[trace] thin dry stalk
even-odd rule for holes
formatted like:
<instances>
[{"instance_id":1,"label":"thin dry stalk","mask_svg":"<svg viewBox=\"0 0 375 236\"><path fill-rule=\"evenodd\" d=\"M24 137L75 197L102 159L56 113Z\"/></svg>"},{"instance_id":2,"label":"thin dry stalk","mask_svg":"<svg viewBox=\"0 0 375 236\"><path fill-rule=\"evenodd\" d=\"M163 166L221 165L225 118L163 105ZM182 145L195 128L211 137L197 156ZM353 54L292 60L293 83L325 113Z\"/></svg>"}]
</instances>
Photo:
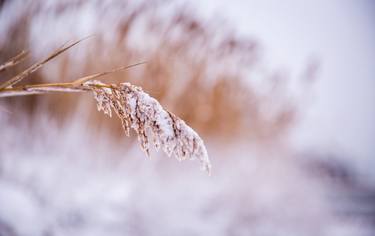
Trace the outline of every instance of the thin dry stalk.
<instances>
[{"instance_id":1,"label":"thin dry stalk","mask_svg":"<svg viewBox=\"0 0 375 236\"><path fill-rule=\"evenodd\" d=\"M12 87L14 84L18 83L43 66L44 64L58 56L72 47L76 45L87 38L85 38L76 41L66 46L62 46L62 47L56 50L43 60L32 65L28 68L27 69L8 80L1 84L0 85L0 90L6 88Z\"/></svg>"},{"instance_id":2,"label":"thin dry stalk","mask_svg":"<svg viewBox=\"0 0 375 236\"><path fill-rule=\"evenodd\" d=\"M41 84L25 85L16 87L12 87L0 89L0 97L7 97L20 96L40 94L50 93L57 92L83 92L91 90L82 85L87 81L92 80L103 76L133 67L144 64L147 62L141 62L133 64L116 68L109 71L102 72L82 77L72 82L62 83L51 83Z\"/></svg>"},{"instance_id":3,"label":"thin dry stalk","mask_svg":"<svg viewBox=\"0 0 375 236\"><path fill-rule=\"evenodd\" d=\"M19 54L14 57L10 59L6 62L4 64L0 65L0 72L1 72L16 65L21 62L27 57L28 53L27 51L21 51Z\"/></svg>"}]
</instances>

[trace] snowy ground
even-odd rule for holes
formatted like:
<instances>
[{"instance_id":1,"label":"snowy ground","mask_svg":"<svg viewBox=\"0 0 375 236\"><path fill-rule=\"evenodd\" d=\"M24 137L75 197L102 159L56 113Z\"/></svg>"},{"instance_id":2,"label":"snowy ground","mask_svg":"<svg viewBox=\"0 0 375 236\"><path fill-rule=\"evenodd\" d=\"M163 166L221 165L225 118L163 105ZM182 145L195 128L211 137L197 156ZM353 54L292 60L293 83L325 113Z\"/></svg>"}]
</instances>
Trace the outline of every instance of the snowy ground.
<instances>
[{"instance_id":1,"label":"snowy ground","mask_svg":"<svg viewBox=\"0 0 375 236\"><path fill-rule=\"evenodd\" d=\"M222 145L208 144L214 168L211 177L199 170L199 163L191 162L178 162L163 155L154 155L152 160L147 159L135 144L130 151L111 145L105 135L93 134L85 129L85 125L78 123L66 125L61 132L51 120L41 119L40 126L15 125L3 118L1 127L6 127L1 146L0 213L0 235L187 235L351 235L366 235L368 225L354 221L345 221L335 215L327 195L332 194L321 180L307 175L296 161L281 150L267 151L241 146L222 148ZM24 135L16 135L21 129Z\"/></svg>"}]
</instances>

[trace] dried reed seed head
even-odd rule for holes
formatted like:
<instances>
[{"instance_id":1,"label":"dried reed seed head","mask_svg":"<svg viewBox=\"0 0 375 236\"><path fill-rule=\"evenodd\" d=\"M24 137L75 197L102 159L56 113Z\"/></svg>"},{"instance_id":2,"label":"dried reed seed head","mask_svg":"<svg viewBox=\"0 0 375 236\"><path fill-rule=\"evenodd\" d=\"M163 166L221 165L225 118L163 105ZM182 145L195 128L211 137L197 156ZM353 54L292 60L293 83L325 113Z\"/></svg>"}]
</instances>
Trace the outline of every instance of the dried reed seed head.
<instances>
[{"instance_id":1,"label":"dried reed seed head","mask_svg":"<svg viewBox=\"0 0 375 236\"><path fill-rule=\"evenodd\" d=\"M142 149L149 157L149 152L150 142L157 150L161 147L168 156L174 155L176 159L181 160L189 159L190 160L198 159L201 163L202 169L209 172L211 167L207 152L203 141L196 132L192 129L182 120L173 114L165 110L156 99L152 98L139 87L126 83L108 85L98 81L88 81L82 85L88 87L93 91L97 104L98 110L103 112L111 117L113 109L122 122L123 128L128 136L131 127L137 134Z\"/></svg>"}]
</instances>

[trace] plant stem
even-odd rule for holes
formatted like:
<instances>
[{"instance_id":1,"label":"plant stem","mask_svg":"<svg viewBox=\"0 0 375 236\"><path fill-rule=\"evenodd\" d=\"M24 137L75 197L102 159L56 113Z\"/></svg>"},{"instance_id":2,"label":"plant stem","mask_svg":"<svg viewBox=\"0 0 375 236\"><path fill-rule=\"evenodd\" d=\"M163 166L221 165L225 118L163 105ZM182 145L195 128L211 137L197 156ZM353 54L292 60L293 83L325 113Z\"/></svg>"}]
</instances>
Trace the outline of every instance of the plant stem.
<instances>
[{"instance_id":1,"label":"plant stem","mask_svg":"<svg viewBox=\"0 0 375 236\"><path fill-rule=\"evenodd\" d=\"M28 95L43 94L59 92L63 92L67 93L72 92L85 92L92 91L92 86L98 87L113 88L113 86L106 84L86 85L82 84L78 84L78 85L74 82L69 82L65 83L49 83L43 84L25 85L12 88L7 88L0 90L0 97L4 97L23 96Z\"/></svg>"},{"instance_id":2,"label":"plant stem","mask_svg":"<svg viewBox=\"0 0 375 236\"><path fill-rule=\"evenodd\" d=\"M78 85L78 86L71 83L53 83L49 84L42 84L30 85L20 86L12 88L5 88L7 89L0 90L0 97L4 97L21 96L27 95L42 94L58 92L86 92L91 90L88 86Z\"/></svg>"}]
</instances>

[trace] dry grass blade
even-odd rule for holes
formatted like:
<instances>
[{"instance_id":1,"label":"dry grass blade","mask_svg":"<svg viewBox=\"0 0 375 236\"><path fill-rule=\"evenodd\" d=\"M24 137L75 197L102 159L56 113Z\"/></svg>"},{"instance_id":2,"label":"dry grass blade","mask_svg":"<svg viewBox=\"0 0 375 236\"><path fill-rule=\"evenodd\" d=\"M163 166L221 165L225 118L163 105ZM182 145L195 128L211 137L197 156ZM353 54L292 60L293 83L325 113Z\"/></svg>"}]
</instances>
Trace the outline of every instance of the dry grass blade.
<instances>
[{"instance_id":1,"label":"dry grass blade","mask_svg":"<svg viewBox=\"0 0 375 236\"><path fill-rule=\"evenodd\" d=\"M28 53L27 51L22 51L14 57L10 59L6 62L4 64L0 65L0 72L1 72L7 69L16 65L22 61L27 57Z\"/></svg>"},{"instance_id":2,"label":"dry grass blade","mask_svg":"<svg viewBox=\"0 0 375 236\"><path fill-rule=\"evenodd\" d=\"M24 96L29 95L44 94L58 92L84 92L88 90L84 88L79 86L75 86L71 83L57 83L55 84L46 84L26 85L13 88L6 88L2 90L0 90L0 97L5 97Z\"/></svg>"},{"instance_id":3,"label":"dry grass blade","mask_svg":"<svg viewBox=\"0 0 375 236\"><path fill-rule=\"evenodd\" d=\"M82 77L72 82L62 83L37 84L31 85L26 85L15 87L11 87L0 90L0 97L5 97L22 96L29 95L42 94L54 92L84 92L91 89L89 89L83 85L86 81L91 80L113 73L133 67L147 63L145 62L140 62L133 64L116 68L112 70L98 73Z\"/></svg>"},{"instance_id":4,"label":"dry grass blade","mask_svg":"<svg viewBox=\"0 0 375 236\"><path fill-rule=\"evenodd\" d=\"M87 38L85 38L76 41L66 46L63 46L56 50L43 60L34 64L22 72L1 84L0 86L0 90L10 87L17 83L18 83L31 74L40 68L46 63L59 55Z\"/></svg>"},{"instance_id":5,"label":"dry grass blade","mask_svg":"<svg viewBox=\"0 0 375 236\"><path fill-rule=\"evenodd\" d=\"M102 76L116 72L123 70L129 69L129 68L144 64L148 63L146 62L141 62L137 63L125 66L119 67L109 71L97 73L95 74L83 77L74 81L73 84L78 85L80 85L87 81L95 79Z\"/></svg>"}]
</instances>

